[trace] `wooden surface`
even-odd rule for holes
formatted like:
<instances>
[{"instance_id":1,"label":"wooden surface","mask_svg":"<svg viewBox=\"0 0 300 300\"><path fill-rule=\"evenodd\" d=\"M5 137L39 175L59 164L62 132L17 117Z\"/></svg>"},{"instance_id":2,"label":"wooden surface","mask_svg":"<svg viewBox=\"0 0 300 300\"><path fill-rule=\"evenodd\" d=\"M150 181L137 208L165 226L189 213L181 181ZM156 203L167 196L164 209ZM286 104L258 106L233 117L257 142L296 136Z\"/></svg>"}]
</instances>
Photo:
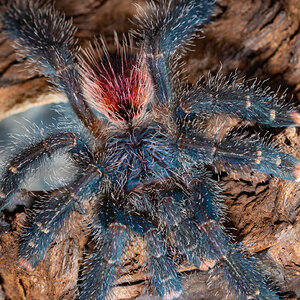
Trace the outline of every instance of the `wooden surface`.
<instances>
[{"instance_id":1,"label":"wooden surface","mask_svg":"<svg viewBox=\"0 0 300 300\"><path fill-rule=\"evenodd\" d=\"M214 74L222 67L221 73L228 74L236 70L240 76L262 80L269 78L268 84L276 91L280 85L282 91L287 88L288 100L300 105L300 2L296 0L220 0L212 23L205 27L205 38L196 40L194 50L186 55L186 67L190 82L194 82L202 75L207 75L210 70ZM228 227L237 228L231 231L236 239L245 243L246 249L258 255L286 298L293 299L300 296L300 185L255 173L223 173L220 178L224 188L225 201L228 206ZM16 266L17 236L25 213L19 211L6 217L11 229L0 236L0 299L73 299L77 291L76 285L84 247L87 242L87 235L80 225L81 216L73 215L63 234L52 243L44 258L33 273L29 273ZM0 119L24 110L51 102L65 101L64 95L51 90L45 79L24 70L24 62L18 62L10 42L0 35ZM127 32L134 27L128 20L134 13L136 9L132 2L144 5L144 1L114 0L56 0L56 7L71 17L78 28L77 36L83 48L96 35L103 34L111 43L114 29L117 33ZM124 267L119 270L120 278L114 291L113 299L157 299L149 287L148 275L143 267L146 256L143 241L138 241L127 249L124 258ZM178 270L183 272L183 281L184 293L181 299L224 299L226 291L214 284L209 290L206 283L208 273L192 271L192 266L181 265ZM284 150L300 158L300 145L299 130L291 128L280 130L273 130L273 140L279 142Z\"/></svg>"}]
</instances>

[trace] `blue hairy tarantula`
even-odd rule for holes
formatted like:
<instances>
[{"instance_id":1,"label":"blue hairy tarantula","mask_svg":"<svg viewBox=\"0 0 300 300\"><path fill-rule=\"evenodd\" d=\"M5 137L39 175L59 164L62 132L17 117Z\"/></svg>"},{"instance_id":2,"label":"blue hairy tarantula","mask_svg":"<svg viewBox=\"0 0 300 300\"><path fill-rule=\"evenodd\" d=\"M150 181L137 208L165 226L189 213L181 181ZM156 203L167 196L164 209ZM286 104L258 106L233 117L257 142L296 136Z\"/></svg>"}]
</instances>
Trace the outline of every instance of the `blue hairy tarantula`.
<instances>
[{"instance_id":1,"label":"blue hairy tarantula","mask_svg":"<svg viewBox=\"0 0 300 300\"><path fill-rule=\"evenodd\" d=\"M266 276L257 260L244 254L240 245L233 243L223 227L223 207L218 184L212 176L218 165L226 170L247 168L293 181L300 181L300 164L298 159L253 136L228 134L220 138L207 134L203 125L208 118L217 115L227 115L273 127L300 126L300 115L297 110L259 87L236 81L235 75L228 79L219 75L201 81L195 86L181 83L180 61L187 47L199 32L199 27L208 22L214 10L215 0L186 0L153 2L135 18L138 30L122 42L116 38L116 50L110 52L103 39L95 43L81 56L74 40L75 28L63 15L55 11L52 5L32 0L11 0L1 16L2 29L16 44L17 51L29 60L65 94L78 118L87 130L80 133L71 130L54 133L17 153L10 159L3 173L0 188L0 211L6 208L29 172L40 164L45 156L64 150L79 169L72 182L58 189L51 190L38 203L34 203L19 240L18 264L31 272L43 257L52 240L73 212L89 215L89 227L94 244L93 253L86 256L82 273L82 283L79 287L78 299L106 299L109 295L124 248L137 235L141 236L147 245L148 269L157 292L163 299L178 299L182 292L180 279L170 252L175 253L200 270L210 270L228 283L237 299L280 299L266 282ZM139 48L134 46L134 38Z\"/></svg>"}]
</instances>

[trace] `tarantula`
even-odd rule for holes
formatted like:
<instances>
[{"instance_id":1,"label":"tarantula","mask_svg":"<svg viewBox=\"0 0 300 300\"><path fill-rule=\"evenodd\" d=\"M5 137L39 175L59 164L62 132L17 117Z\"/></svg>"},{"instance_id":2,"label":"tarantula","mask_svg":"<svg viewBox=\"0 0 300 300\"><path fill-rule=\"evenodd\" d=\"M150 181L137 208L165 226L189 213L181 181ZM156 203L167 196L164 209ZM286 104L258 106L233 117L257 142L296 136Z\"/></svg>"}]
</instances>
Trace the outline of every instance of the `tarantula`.
<instances>
[{"instance_id":1,"label":"tarantula","mask_svg":"<svg viewBox=\"0 0 300 300\"><path fill-rule=\"evenodd\" d=\"M78 118L90 133L70 131L57 133L47 136L39 142L15 154L4 169L0 189L1 210L5 209L30 170L40 164L44 156L53 154L59 150L69 153L74 163L80 170L71 183L59 189L52 190L33 207L27 218L26 225L19 241L18 264L29 271L33 270L44 255L53 238L73 212L90 215L89 229L95 244L93 253L86 258L78 299L105 299L109 294L124 247L134 235L141 235L147 244L149 262L148 269L157 292L163 299L175 299L181 296L181 283L174 262L169 255L171 250L201 270L219 271L238 299L280 299L267 284L264 273L255 259L244 254L240 245L233 243L223 227L223 207L217 182L212 177L212 170L216 170L216 165L222 165L226 170L248 168L289 180L300 181L300 163L296 158L257 138L228 134L220 139L207 135L201 123L212 115L224 114L272 126L300 126L300 115L294 108L257 86L237 82L235 76L228 79L219 75L210 77L194 86L184 85L180 82L179 61L192 39L197 35L200 26L208 22L214 10L215 4L213 0L194 0L164 1L158 5L150 1L149 9L140 12L136 19L138 30L134 36L138 40L139 50L134 47L132 36L122 44L116 39L116 51L108 51L104 41L91 45L81 58L74 39L75 27L50 5L31 0L11 0L1 17L3 31L15 41L18 52L29 60L65 94Z\"/></svg>"}]
</instances>

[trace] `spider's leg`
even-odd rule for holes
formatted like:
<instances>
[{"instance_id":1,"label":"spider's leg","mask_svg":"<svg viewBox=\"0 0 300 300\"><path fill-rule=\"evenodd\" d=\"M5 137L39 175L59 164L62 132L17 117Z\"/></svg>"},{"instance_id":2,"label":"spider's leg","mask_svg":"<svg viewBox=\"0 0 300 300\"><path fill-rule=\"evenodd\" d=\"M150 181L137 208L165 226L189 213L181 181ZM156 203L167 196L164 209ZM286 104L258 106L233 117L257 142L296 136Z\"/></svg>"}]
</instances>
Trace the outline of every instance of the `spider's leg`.
<instances>
[{"instance_id":1,"label":"spider's leg","mask_svg":"<svg viewBox=\"0 0 300 300\"><path fill-rule=\"evenodd\" d=\"M194 218L201 233L201 238L198 240L202 247L203 257L207 259L215 260L216 265L212 272L218 279L222 278L228 285L228 291L234 290L234 294L240 299L273 300L279 300L279 298L267 285L263 269L259 266L257 261L253 258L248 258L241 252L242 248L237 244L230 243L230 236L224 232L223 227L219 218L222 213L220 207L220 201L207 174L200 176L196 172L196 177L189 179L188 186L192 194L191 212L194 212Z\"/></svg>"},{"instance_id":2,"label":"spider's leg","mask_svg":"<svg viewBox=\"0 0 300 300\"><path fill-rule=\"evenodd\" d=\"M284 102L284 96L278 98L276 93L270 92L268 88L264 89L259 85L257 87L254 82L250 87L245 82L237 83L235 77L227 79L224 76L218 75L215 77L210 77L206 83L195 88L185 91L180 95L181 103L181 107L186 114L194 113L201 116L207 116L215 114L226 114L236 116L244 120L250 121L254 121L271 126L277 127L282 126L300 126L300 115L298 111L289 104Z\"/></svg>"},{"instance_id":3,"label":"spider's leg","mask_svg":"<svg viewBox=\"0 0 300 300\"><path fill-rule=\"evenodd\" d=\"M101 210L98 215L96 222L93 222L91 227L99 248L97 252L89 256L83 273L84 281L82 285L82 290L78 299L84 300L89 299L105 299L112 284L115 277L115 268L120 264L120 260L125 244L128 240L128 229L129 229L145 237L147 243L150 262L150 270L153 275L152 279L160 296L170 300L178 297L181 293L180 279L178 278L174 264L166 255L166 251L161 237L158 231L153 224L141 217L135 216L127 216L111 204L101 208Z\"/></svg>"},{"instance_id":4,"label":"spider's leg","mask_svg":"<svg viewBox=\"0 0 300 300\"><path fill-rule=\"evenodd\" d=\"M182 294L181 286L181 282L176 270L176 268L173 262L167 255L167 250L164 244L163 239L161 235L159 230L149 221L141 217L135 216L127 217L127 221L131 229L143 236L146 240L150 264L149 263L149 268L152 275L152 281L159 295L165 300L169 300L178 298Z\"/></svg>"},{"instance_id":5,"label":"spider's leg","mask_svg":"<svg viewBox=\"0 0 300 300\"><path fill-rule=\"evenodd\" d=\"M120 263L120 258L123 252L123 248L128 240L128 229L122 213L115 207L111 203L106 206L101 206L99 213L96 216L91 224L91 230L93 231L95 240L97 242L96 249L93 254L89 255L85 261L85 266L83 270L83 281L78 299L82 300L95 299L106 299L109 291L115 278L115 269Z\"/></svg>"},{"instance_id":6,"label":"spider's leg","mask_svg":"<svg viewBox=\"0 0 300 300\"><path fill-rule=\"evenodd\" d=\"M201 234L194 221L183 214L183 208L182 199L178 200L178 195L173 195L173 197L165 197L160 200L158 207L158 215L160 222L167 230L170 240L172 246L176 247L176 249L179 253L184 255L189 262L193 265L202 270L208 270L210 263L214 261L208 258L207 254L204 258L202 254L201 255L203 245L200 244L199 241L201 237Z\"/></svg>"},{"instance_id":7,"label":"spider's leg","mask_svg":"<svg viewBox=\"0 0 300 300\"><path fill-rule=\"evenodd\" d=\"M73 26L71 21L67 21L64 15L57 12L53 6L47 5L41 6L42 1L22 0L13 0L8 2L6 8L1 16L2 29L11 39L16 41L15 46L20 54L38 67L41 73L51 78L54 83L66 94L74 111L83 123L95 136L99 136L99 131L103 127L101 122L94 114L87 104L83 96L80 84L80 79L76 68L74 62L78 49L75 44L74 37L76 30Z\"/></svg>"},{"instance_id":8,"label":"spider's leg","mask_svg":"<svg viewBox=\"0 0 300 300\"><path fill-rule=\"evenodd\" d=\"M0 185L0 211L3 210L19 187L24 180L27 173L41 163L42 158L53 153L58 150L64 148L71 153L75 161L82 165L92 161L92 155L86 142L80 138L77 138L74 133L66 132L52 135L51 135L40 142L24 150L17 154L8 162L3 174L3 179Z\"/></svg>"},{"instance_id":9,"label":"spider's leg","mask_svg":"<svg viewBox=\"0 0 300 300\"><path fill-rule=\"evenodd\" d=\"M207 22L213 12L215 0L182 0L177 2L167 1L162 1L157 5L151 2L151 12L144 12L136 18L140 25L140 34L145 43L144 48L146 58L149 68L157 98L159 104L164 105L168 105L173 112L178 104L173 94L173 90L170 67L170 60L175 54L180 55L184 52L185 46L190 43L191 39L196 36L195 30L201 25Z\"/></svg>"},{"instance_id":10,"label":"spider's leg","mask_svg":"<svg viewBox=\"0 0 300 300\"><path fill-rule=\"evenodd\" d=\"M86 201L88 201L102 181L102 171L100 167L90 163L89 167L82 171L75 181L67 187L53 191L49 196L34 203L33 209L31 211L27 216L25 229L21 234L18 255L19 253L19 263L25 268L30 271L34 269L37 263L42 259L47 248L55 235L64 224L72 212L84 209Z\"/></svg>"},{"instance_id":11,"label":"spider's leg","mask_svg":"<svg viewBox=\"0 0 300 300\"><path fill-rule=\"evenodd\" d=\"M250 168L264 173L273 175L280 178L300 182L300 163L298 159L284 152L279 150L275 147L262 142L257 138L252 137L246 138L242 136L226 136L220 141L215 141L215 140L202 137L196 135L196 138L190 134L182 134L179 140L178 145L180 151L188 156L193 160L206 164L213 165L220 162L226 169L246 168Z\"/></svg>"}]
</instances>

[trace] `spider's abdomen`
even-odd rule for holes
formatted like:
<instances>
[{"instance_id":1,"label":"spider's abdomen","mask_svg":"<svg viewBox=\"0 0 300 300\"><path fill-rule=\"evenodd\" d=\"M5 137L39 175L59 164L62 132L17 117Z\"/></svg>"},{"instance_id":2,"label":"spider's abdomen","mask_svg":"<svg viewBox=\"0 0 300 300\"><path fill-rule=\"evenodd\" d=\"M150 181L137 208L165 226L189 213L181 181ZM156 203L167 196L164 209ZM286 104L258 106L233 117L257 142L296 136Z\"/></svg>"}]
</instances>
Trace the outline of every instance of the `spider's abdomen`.
<instances>
[{"instance_id":1,"label":"spider's abdomen","mask_svg":"<svg viewBox=\"0 0 300 300\"><path fill-rule=\"evenodd\" d=\"M104 159L104 168L111 174L115 181L125 186L128 191L139 185L149 183L168 176L178 168L177 151L175 144L167 138L162 128L156 124L151 125L121 132L111 137L107 142L105 148L106 155Z\"/></svg>"},{"instance_id":2,"label":"spider's abdomen","mask_svg":"<svg viewBox=\"0 0 300 300\"><path fill-rule=\"evenodd\" d=\"M84 63L81 69L84 91L90 104L98 111L107 117L111 121L116 122L121 121L129 122L135 117L143 113L145 107L152 97L152 84L145 60L140 54L128 54L125 46L110 54L105 48L101 50L106 54L99 59L92 58L90 64Z\"/></svg>"}]
</instances>

